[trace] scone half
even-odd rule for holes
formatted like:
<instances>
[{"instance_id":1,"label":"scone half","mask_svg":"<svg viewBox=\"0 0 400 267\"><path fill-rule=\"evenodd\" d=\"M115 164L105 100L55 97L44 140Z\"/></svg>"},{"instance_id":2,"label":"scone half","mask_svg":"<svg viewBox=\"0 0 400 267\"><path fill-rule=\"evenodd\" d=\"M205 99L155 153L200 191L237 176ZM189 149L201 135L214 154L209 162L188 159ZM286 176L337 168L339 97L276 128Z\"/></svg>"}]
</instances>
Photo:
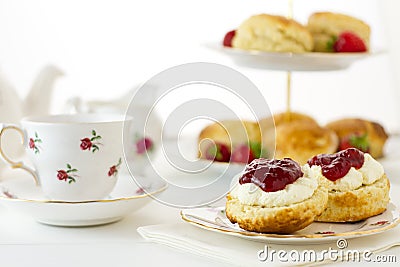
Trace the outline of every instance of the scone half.
<instances>
[{"instance_id":1,"label":"scone half","mask_svg":"<svg viewBox=\"0 0 400 267\"><path fill-rule=\"evenodd\" d=\"M385 211L389 202L389 196L390 184L388 179L385 174L371 185L364 185L357 189L344 192L336 192L332 191L328 192L328 202L326 210L321 215L316 218L316 221L325 222L348 222L359 221L380 214Z\"/></svg>"},{"instance_id":2,"label":"scone half","mask_svg":"<svg viewBox=\"0 0 400 267\"><path fill-rule=\"evenodd\" d=\"M314 52L333 52L329 44L333 39L337 37L342 33L346 31L356 33L364 42L368 49L370 45L370 33L371 31L369 25L363 21L357 18L344 14L329 12L316 12L309 17L307 28L308 28L312 35L314 40Z\"/></svg>"},{"instance_id":3,"label":"scone half","mask_svg":"<svg viewBox=\"0 0 400 267\"><path fill-rule=\"evenodd\" d=\"M238 199L233 197L229 194L227 195L226 210L226 215L232 223L237 223L243 229L256 232L265 233L291 233L304 228L310 224L325 210L328 197L326 189L324 186L319 185L311 197L301 202L281 207L266 207L254 205L246 205L241 203Z\"/></svg>"},{"instance_id":4,"label":"scone half","mask_svg":"<svg viewBox=\"0 0 400 267\"><path fill-rule=\"evenodd\" d=\"M255 50L271 52L289 52L300 53L313 51L313 38L307 28L294 20L281 16L266 14L259 14L251 17L244 21L238 28L232 42L232 47L248 50Z\"/></svg>"}]
</instances>

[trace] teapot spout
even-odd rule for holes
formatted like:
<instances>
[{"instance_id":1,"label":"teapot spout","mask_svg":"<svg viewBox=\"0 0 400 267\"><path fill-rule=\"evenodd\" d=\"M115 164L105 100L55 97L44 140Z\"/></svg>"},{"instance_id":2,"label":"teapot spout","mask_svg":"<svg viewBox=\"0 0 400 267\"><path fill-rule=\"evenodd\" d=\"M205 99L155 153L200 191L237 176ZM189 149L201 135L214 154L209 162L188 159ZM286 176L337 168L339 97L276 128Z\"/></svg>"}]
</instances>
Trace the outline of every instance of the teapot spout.
<instances>
[{"instance_id":1,"label":"teapot spout","mask_svg":"<svg viewBox=\"0 0 400 267\"><path fill-rule=\"evenodd\" d=\"M49 113L52 95L53 87L56 79L64 74L58 67L52 65L48 65L41 70L38 76L35 80L29 93L26 98L24 102L23 110L24 116L37 115L45 115Z\"/></svg>"}]
</instances>

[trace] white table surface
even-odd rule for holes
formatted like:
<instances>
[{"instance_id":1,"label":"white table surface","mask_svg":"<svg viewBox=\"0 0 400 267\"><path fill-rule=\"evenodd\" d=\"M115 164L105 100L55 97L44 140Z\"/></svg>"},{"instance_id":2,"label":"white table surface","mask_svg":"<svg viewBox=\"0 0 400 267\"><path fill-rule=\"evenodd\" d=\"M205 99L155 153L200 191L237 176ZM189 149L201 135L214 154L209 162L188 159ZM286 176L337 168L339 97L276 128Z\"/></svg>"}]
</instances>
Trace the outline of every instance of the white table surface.
<instances>
[{"instance_id":1,"label":"white table surface","mask_svg":"<svg viewBox=\"0 0 400 267\"><path fill-rule=\"evenodd\" d=\"M178 209L166 206L154 201L142 209L126 217L121 221L103 226L72 228L49 226L38 223L31 218L0 206L0 267L23 266L50 266L54 267L91 266L99 267L104 266L112 267L123 266L229 266L211 259L181 252L158 244L147 242L135 230L140 226L169 223L177 223L181 221ZM383 161L384 167L391 170L387 173L396 188L396 192L391 192L392 200L396 205L400 206L400 153L396 149L400 148L399 143L392 140L390 159ZM395 255L400 263L400 248L396 247L380 254ZM337 265L346 265L351 263L342 263Z\"/></svg>"},{"instance_id":2,"label":"white table surface","mask_svg":"<svg viewBox=\"0 0 400 267\"><path fill-rule=\"evenodd\" d=\"M220 262L175 250L161 245L145 241L136 231L137 227L152 224L181 222L178 210L153 202L145 208L118 222L112 224L94 227L74 228L57 227L40 224L28 217L0 207L0 266L30 266L51 267L91 266L100 267L105 266L109 267L126 266L229 266ZM394 255L400 260L400 248L394 248L379 254ZM343 263L339 265L348 265Z\"/></svg>"}]
</instances>

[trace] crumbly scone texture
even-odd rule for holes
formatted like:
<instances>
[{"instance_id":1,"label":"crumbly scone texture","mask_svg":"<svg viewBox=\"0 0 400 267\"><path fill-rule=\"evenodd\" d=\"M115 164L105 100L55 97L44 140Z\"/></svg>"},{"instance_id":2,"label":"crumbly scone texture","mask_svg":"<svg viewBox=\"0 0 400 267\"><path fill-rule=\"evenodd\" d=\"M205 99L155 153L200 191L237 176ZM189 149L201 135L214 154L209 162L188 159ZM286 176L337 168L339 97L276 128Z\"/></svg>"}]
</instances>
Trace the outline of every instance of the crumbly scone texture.
<instances>
[{"instance_id":1,"label":"crumbly scone texture","mask_svg":"<svg viewBox=\"0 0 400 267\"><path fill-rule=\"evenodd\" d=\"M385 211L389 202L389 196L390 184L386 175L384 175L374 183L370 185L364 185L358 189L345 192L328 192L328 202L326 210L321 215L316 218L316 221L325 222L350 222L363 220L376 215L380 214Z\"/></svg>"},{"instance_id":2,"label":"crumbly scone texture","mask_svg":"<svg viewBox=\"0 0 400 267\"><path fill-rule=\"evenodd\" d=\"M374 158L378 158L383 156L384 146L388 138L388 135L382 125L376 122L358 118L345 118L343 119L336 120L327 124L326 127L336 132L339 138L343 138L351 134L367 134L367 140L370 146L369 154Z\"/></svg>"},{"instance_id":3,"label":"crumbly scone texture","mask_svg":"<svg viewBox=\"0 0 400 267\"><path fill-rule=\"evenodd\" d=\"M282 207L274 207L272 208L260 206L243 205L237 198L233 198L230 194L227 195L226 210L226 215L232 223L237 223L243 229L256 232L265 233L291 233L304 228L313 222L316 217L321 214L326 207L328 196L327 189L323 186L318 186L313 195L309 198L301 202Z\"/></svg>"},{"instance_id":4,"label":"crumbly scone texture","mask_svg":"<svg viewBox=\"0 0 400 267\"><path fill-rule=\"evenodd\" d=\"M309 18L307 27L311 33L313 37L314 41L314 51L319 52L333 52L329 48L328 43L332 42L332 38L339 36L342 32L346 31L350 31L358 35L364 42L369 49L370 43L370 28L368 24L361 20L351 16L343 14L328 12L318 12L313 14Z\"/></svg>"},{"instance_id":5,"label":"crumbly scone texture","mask_svg":"<svg viewBox=\"0 0 400 267\"><path fill-rule=\"evenodd\" d=\"M275 157L279 159L287 157L291 158L302 164L306 163L308 159L318 154L325 153L329 154L335 152L339 144L339 140L335 132L327 128L321 127L317 124L304 121L297 121L295 122L281 125L276 128L276 144Z\"/></svg>"},{"instance_id":6,"label":"crumbly scone texture","mask_svg":"<svg viewBox=\"0 0 400 267\"><path fill-rule=\"evenodd\" d=\"M250 50L258 50L272 52L292 52L299 53L311 51L313 50L313 41L312 36L305 26L302 25L294 20L280 16L265 14L260 14L251 17L244 21L238 28L232 42L232 47Z\"/></svg>"}]
</instances>

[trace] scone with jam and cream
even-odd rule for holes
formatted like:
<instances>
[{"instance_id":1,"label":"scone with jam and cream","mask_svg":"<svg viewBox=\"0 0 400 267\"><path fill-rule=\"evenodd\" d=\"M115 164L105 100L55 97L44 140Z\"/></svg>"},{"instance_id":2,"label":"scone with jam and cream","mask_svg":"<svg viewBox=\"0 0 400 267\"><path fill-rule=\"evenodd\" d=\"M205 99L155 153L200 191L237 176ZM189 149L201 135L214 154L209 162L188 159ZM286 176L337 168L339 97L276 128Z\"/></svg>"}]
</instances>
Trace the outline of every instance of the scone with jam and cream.
<instances>
[{"instance_id":1,"label":"scone with jam and cream","mask_svg":"<svg viewBox=\"0 0 400 267\"><path fill-rule=\"evenodd\" d=\"M328 202L326 210L315 220L326 222L344 222L359 221L384 212L389 202L389 195L390 183L384 172L383 166L368 154L354 148L350 148L333 154L320 154L310 159L303 169L308 176L316 178L324 178L325 184L328 189Z\"/></svg>"},{"instance_id":2,"label":"scone with jam and cream","mask_svg":"<svg viewBox=\"0 0 400 267\"><path fill-rule=\"evenodd\" d=\"M298 163L289 158L279 159L266 159L260 158L254 160L247 165L237 184L233 188L227 196L226 211L227 216L232 223L237 223L243 229L250 231L265 233L291 233L304 228L310 224L325 210L328 197L327 189L320 182L318 177L310 177L305 175Z\"/></svg>"}]
</instances>

